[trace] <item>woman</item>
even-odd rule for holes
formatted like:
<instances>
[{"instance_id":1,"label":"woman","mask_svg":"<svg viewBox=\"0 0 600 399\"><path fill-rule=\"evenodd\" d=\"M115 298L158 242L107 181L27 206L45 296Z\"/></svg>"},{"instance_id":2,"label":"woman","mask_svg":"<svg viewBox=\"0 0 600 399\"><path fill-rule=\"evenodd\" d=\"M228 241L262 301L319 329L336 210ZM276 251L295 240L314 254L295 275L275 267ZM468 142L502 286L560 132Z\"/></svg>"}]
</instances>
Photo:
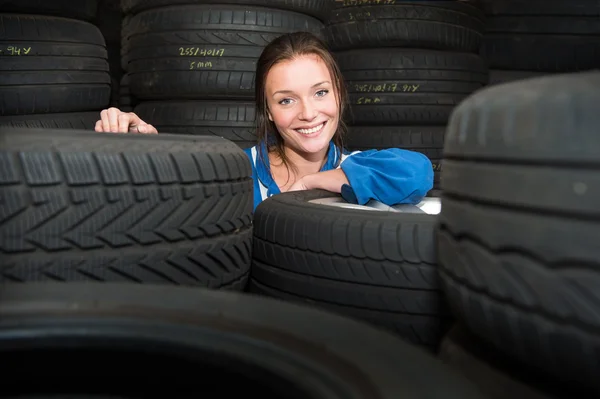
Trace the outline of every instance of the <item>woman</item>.
<instances>
[{"instance_id":1,"label":"woman","mask_svg":"<svg viewBox=\"0 0 600 399\"><path fill-rule=\"evenodd\" d=\"M322 189L341 194L346 201L359 204L375 199L389 205L404 203L417 204L433 186L433 170L431 162L422 154L397 148L348 153L342 149L345 127L342 118L347 105L347 95L342 75L335 61L322 41L310 33L298 32L280 36L266 47L258 60L256 74L256 116L258 145L245 151L251 161L254 184L254 209L263 199L281 192L312 189ZM124 113L115 108L101 111L101 118L94 129L99 132L122 132L157 133L156 129L132 113Z\"/></svg>"}]
</instances>

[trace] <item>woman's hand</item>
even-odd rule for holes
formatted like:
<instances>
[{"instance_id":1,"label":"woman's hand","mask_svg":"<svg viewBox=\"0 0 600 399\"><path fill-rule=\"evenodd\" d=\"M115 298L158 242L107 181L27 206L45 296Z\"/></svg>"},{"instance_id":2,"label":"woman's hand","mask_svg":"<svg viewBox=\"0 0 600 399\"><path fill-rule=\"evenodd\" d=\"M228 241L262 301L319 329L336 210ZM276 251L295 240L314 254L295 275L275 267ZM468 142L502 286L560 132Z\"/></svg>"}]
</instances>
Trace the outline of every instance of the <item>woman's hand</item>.
<instances>
[{"instance_id":1,"label":"woman's hand","mask_svg":"<svg viewBox=\"0 0 600 399\"><path fill-rule=\"evenodd\" d=\"M297 180L287 191L295 191L317 189L321 189L336 193L341 193L341 187L345 184L349 184L347 177L341 168L328 171L307 175Z\"/></svg>"},{"instance_id":2,"label":"woman's hand","mask_svg":"<svg viewBox=\"0 0 600 399\"><path fill-rule=\"evenodd\" d=\"M96 122L95 130L97 132L129 133L127 132L137 133L156 134L159 132L152 125L148 124L142 120L134 113L129 113L123 112L116 108L112 107L100 112L101 119Z\"/></svg>"}]
</instances>

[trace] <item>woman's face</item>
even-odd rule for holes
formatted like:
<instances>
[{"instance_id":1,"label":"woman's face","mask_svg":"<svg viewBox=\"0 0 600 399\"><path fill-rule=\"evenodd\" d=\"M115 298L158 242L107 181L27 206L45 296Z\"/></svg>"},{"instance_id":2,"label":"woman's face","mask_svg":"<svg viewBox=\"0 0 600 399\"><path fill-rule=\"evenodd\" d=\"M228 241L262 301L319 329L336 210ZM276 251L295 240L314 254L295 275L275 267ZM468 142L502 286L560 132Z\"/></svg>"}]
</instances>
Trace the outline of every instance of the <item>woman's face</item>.
<instances>
[{"instance_id":1,"label":"woman's face","mask_svg":"<svg viewBox=\"0 0 600 399\"><path fill-rule=\"evenodd\" d=\"M298 57L292 60L279 63L272 67L267 75L265 85L265 94L267 99L269 118L276 126L283 139L286 146L299 153L304 154L317 153L327 148L338 127L339 117L339 107L331 75L325 63L319 56L310 54Z\"/></svg>"}]
</instances>

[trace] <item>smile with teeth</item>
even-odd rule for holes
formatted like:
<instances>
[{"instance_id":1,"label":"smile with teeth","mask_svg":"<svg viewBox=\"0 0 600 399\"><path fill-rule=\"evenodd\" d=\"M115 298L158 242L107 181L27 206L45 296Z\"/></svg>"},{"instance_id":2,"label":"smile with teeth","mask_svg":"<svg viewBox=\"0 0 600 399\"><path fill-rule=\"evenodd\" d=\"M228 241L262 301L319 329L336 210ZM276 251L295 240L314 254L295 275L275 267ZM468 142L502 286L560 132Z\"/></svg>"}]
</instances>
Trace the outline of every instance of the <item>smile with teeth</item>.
<instances>
[{"instance_id":1,"label":"smile with teeth","mask_svg":"<svg viewBox=\"0 0 600 399\"><path fill-rule=\"evenodd\" d=\"M295 129L300 133L306 135L312 134L317 132L321 130L325 124L325 122L321 123L321 124L310 129Z\"/></svg>"}]
</instances>

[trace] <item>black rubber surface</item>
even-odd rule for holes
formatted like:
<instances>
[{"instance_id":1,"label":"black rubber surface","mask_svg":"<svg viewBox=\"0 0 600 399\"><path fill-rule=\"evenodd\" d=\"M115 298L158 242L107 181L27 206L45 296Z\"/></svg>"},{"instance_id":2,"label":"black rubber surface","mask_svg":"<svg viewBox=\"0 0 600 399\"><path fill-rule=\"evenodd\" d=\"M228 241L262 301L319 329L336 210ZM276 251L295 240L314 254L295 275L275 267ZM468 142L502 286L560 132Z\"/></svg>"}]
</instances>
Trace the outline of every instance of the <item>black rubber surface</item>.
<instances>
[{"instance_id":1,"label":"black rubber surface","mask_svg":"<svg viewBox=\"0 0 600 399\"><path fill-rule=\"evenodd\" d=\"M51 113L65 113L87 111L99 111L109 104L111 89L111 82L104 39L98 28L89 23L72 19L20 14L0 14L0 112L0 116Z\"/></svg>"},{"instance_id":2,"label":"black rubber surface","mask_svg":"<svg viewBox=\"0 0 600 399\"><path fill-rule=\"evenodd\" d=\"M0 127L30 128L43 129L65 129L88 130L94 130L95 124L100 118L100 112L92 112L64 113L49 114L15 115L0 117Z\"/></svg>"},{"instance_id":3,"label":"black rubber surface","mask_svg":"<svg viewBox=\"0 0 600 399\"><path fill-rule=\"evenodd\" d=\"M434 358L391 335L352 320L316 310L248 295L199 289L117 284L35 284L11 285L2 291L0 305L0 357L11 365L4 373L3 392L9 392L9 384L23 377L54 376L53 384L13 384L19 394L61 389L63 394L77 389L86 393L135 394L137 398L165 396L162 390L173 386L174 378L196 379L204 393L233 395L240 390L268 399L374 399L421 398L475 399L484 398L470 383ZM190 397L188 393L175 393L169 397L179 398ZM56 358L65 360L64 366L56 367ZM123 373L129 376L127 384L123 385ZM104 380L102 384L94 383L100 375ZM145 383L150 376L156 376L151 384ZM158 378L166 375L178 376L171 378ZM72 377L77 377L78 384L73 384Z\"/></svg>"},{"instance_id":4,"label":"black rubber surface","mask_svg":"<svg viewBox=\"0 0 600 399\"><path fill-rule=\"evenodd\" d=\"M78 1L65 0L0 0L0 12L4 13L31 14L64 17L90 21L95 18L98 6L98 0L76 0Z\"/></svg>"},{"instance_id":5,"label":"black rubber surface","mask_svg":"<svg viewBox=\"0 0 600 399\"><path fill-rule=\"evenodd\" d=\"M290 11L252 6L222 4L173 6L148 10L132 16L125 27L128 67L131 91L138 99L172 100L177 99L253 99L256 63L264 47L281 34L298 31L308 31L319 34L323 25L319 20L306 15Z\"/></svg>"},{"instance_id":6,"label":"black rubber surface","mask_svg":"<svg viewBox=\"0 0 600 399\"><path fill-rule=\"evenodd\" d=\"M249 161L241 149L229 141L214 137L99 133L84 131L0 128L0 182L2 209L0 213L0 282L61 281L123 281L127 282L203 286L213 288L236 286L249 272L252 234L252 181Z\"/></svg>"},{"instance_id":7,"label":"black rubber surface","mask_svg":"<svg viewBox=\"0 0 600 399\"><path fill-rule=\"evenodd\" d=\"M558 0L533 0L529 1L507 0L484 0L488 20L481 53L489 62L491 68L523 70L545 72L568 72L600 68L600 5L597 1L579 0L568 1Z\"/></svg>"},{"instance_id":8,"label":"black rubber surface","mask_svg":"<svg viewBox=\"0 0 600 399\"><path fill-rule=\"evenodd\" d=\"M234 142L242 148L248 148L257 144L255 124L255 106L253 101L216 101L180 101L158 102L151 101L143 102L135 108L135 112L145 121L155 126L160 133L174 133L221 137Z\"/></svg>"},{"instance_id":9,"label":"black rubber surface","mask_svg":"<svg viewBox=\"0 0 600 399\"><path fill-rule=\"evenodd\" d=\"M485 28L485 18L482 10L478 7L476 2L464 1L375 0L360 1L347 0L337 2L340 6L331 13L331 18L324 33L333 50L361 49L377 47L396 47L430 49L464 52L478 52Z\"/></svg>"},{"instance_id":10,"label":"black rubber surface","mask_svg":"<svg viewBox=\"0 0 600 399\"><path fill-rule=\"evenodd\" d=\"M347 84L351 109L350 122L354 125L445 125L452 111L457 104L475 91L485 86L489 79L487 66L484 59L475 54L440 51L396 48L376 48L367 50L354 50L335 53L337 59Z\"/></svg>"},{"instance_id":11,"label":"black rubber surface","mask_svg":"<svg viewBox=\"0 0 600 399\"><path fill-rule=\"evenodd\" d=\"M438 240L439 256L445 289L455 312L472 331L504 352L523 362L547 371L556 377L599 390L600 361L596 354L600 349L600 301L597 288L600 284L600 254L596 238L600 232L598 200L600 196L600 175L598 161L600 114L596 106L600 101L600 72L545 77L490 87L469 98L457 108L448 126L444 151L444 172L440 183L443 191Z\"/></svg>"},{"instance_id":12,"label":"black rubber surface","mask_svg":"<svg viewBox=\"0 0 600 399\"><path fill-rule=\"evenodd\" d=\"M584 398L593 398L593 393L582 391L578 384L568 384L560 378L552 378L548 375L507 357L503 352L491 346L469 331L463 325L455 325L443 339L438 356L444 363L470 380L483 392L493 399L502 399L508 397L515 399L568 399L573 397Z\"/></svg>"},{"instance_id":13,"label":"black rubber surface","mask_svg":"<svg viewBox=\"0 0 600 399\"><path fill-rule=\"evenodd\" d=\"M256 6L293 11L313 16L325 21L329 18L329 14L333 6L332 2L320 0L221 0L217 1L213 0L121 0L122 10L127 13L135 13L152 8L157 8L166 6L196 4L229 4L239 6Z\"/></svg>"},{"instance_id":14,"label":"black rubber surface","mask_svg":"<svg viewBox=\"0 0 600 399\"><path fill-rule=\"evenodd\" d=\"M342 208L312 203L309 201L340 196L324 191L313 190L287 193L265 199L256 209L254 219L253 265L251 273L251 291L327 309L364 320L396 332L409 341L430 348L436 347L450 318L438 285L437 262L434 239L434 229L437 219L436 215L385 212Z\"/></svg>"}]
</instances>

